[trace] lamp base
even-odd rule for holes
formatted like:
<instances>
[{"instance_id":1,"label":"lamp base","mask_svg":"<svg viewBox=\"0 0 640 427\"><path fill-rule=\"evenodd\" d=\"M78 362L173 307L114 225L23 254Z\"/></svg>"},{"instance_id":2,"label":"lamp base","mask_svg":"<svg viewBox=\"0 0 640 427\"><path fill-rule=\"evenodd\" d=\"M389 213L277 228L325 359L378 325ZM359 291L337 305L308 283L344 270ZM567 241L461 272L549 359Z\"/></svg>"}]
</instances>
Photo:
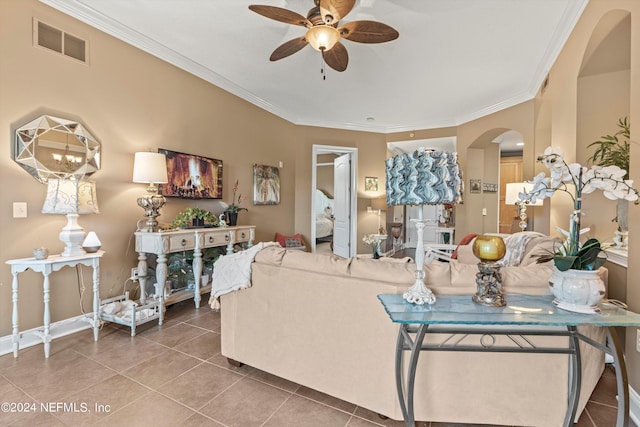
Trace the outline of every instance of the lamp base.
<instances>
[{"instance_id":1,"label":"lamp base","mask_svg":"<svg viewBox=\"0 0 640 427\"><path fill-rule=\"evenodd\" d=\"M156 218L161 215L160 210L166 202L165 197L157 193L157 188L155 185L151 184L147 190L147 194L138 198L136 203L145 210L145 216L147 219L145 228L138 230L144 232L154 232L158 230L158 222Z\"/></svg>"},{"instance_id":2,"label":"lamp base","mask_svg":"<svg viewBox=\"0 0 640 427\"><path fill-rule=\"evenodd\" d=\"M82 243L85 238L85 233L83 228L77 223L79 214L67 214L67 224L61 231L58 238L65 244L65 248L61 254L61 256L67 257L74 256L78 256L86 254L85 250L82 247Z\"/></svg>"},{"instance_id":3,"label":"lamp base","mask_svg":"<svg viewBox=\"0 0 640 427\"><path fill-rule=\"evenodd\" d=\"M428 304L433 304L436 302L436 298L432 291L427 288L426 287L421 279L417 279L413 286L406 291L403 295L403 299L410 303L421 305Z\"/></svg>"},{"instance_id":4,"label":"lamp base","mask_svg":"<svg viewBox=\"0 0 640 427\"><path fill-rule=\"evenodd\" d=\"M478 267L479 271L476 275L477 292L472 298L473 301L481 305L496 306L505 306L506 302L501 290L501 284L500 265L495 262L479 262Z\"/></svg>"}]
</instances>

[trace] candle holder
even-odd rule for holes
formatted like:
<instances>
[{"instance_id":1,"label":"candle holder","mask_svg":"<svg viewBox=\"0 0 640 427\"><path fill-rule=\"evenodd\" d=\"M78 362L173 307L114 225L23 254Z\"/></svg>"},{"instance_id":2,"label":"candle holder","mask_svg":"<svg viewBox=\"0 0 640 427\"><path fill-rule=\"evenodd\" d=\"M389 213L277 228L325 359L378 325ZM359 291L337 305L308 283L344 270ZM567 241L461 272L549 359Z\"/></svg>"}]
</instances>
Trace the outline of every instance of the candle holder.
<instances>
[{"instance_id":1,"label":"candle holder","mask_svg":"<svg viewBox=\"0 0 640 427\"><path fill-rule=\"evenodd\" d=\"M503 258L506 253L506 247L502 238L498 236L489 236L484 235L476 237L473 246L473 254L480 259L478 266L479 271L476 275L477 292L472 298L474 302L484 305L493 306L505 306L506 302L502 293L502 278L500 272L500 265L498 261Z\"/></svg>"}]
</instances>

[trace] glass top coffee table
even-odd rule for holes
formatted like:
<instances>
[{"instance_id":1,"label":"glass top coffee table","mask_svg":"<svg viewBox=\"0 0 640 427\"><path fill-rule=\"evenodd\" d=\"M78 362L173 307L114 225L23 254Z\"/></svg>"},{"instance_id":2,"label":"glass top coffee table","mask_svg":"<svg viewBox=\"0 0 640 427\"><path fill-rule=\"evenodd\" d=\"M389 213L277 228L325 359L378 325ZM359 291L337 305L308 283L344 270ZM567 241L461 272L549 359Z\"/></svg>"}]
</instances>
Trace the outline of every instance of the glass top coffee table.
<instances>
[{"instance_id":1,"label":"glass top coffee table","mask_svg":"<svg viewBox=\"0 0 640 427\"><path fill-rule=\"evenodd\" d=\"M570 378L569 399L564 425L572 426L577 410L581 378L580 340L614 357L618 395L618 412L616 426L623 427L629 424L629 397L626 368L621 347L614 327L640 326L640 315L609 304L600 304L601 313L595 314L584 314L565 311L553 305L553 296L506 295L507 305L503 307L495 307L480 305L473 302L470 295L454 296L440 295L434 305L417 305L406 302L401 295L383 294L378 297L392 321L400 325L396 349L396 385L401 408L406 426L415 426L413 398L417 361L421 351L513 352L524 353L569 354L570 365L569 374ZM525 337L536 336L565 336L569 338L567 347L540 347ZM607 334L606 344L599 343L577 331L576 326L589 324L606 328ZM476 345L469 344L469 340L450 339L436 344L424 344L425 334L441 334L477 336ZM525 338L512 345L497 345L495 339L497 335ZM409 365L405 376L403 369L403 351L410 351ZM406 391L402 381L406 376Z\"/></svg>"}]
</instances>

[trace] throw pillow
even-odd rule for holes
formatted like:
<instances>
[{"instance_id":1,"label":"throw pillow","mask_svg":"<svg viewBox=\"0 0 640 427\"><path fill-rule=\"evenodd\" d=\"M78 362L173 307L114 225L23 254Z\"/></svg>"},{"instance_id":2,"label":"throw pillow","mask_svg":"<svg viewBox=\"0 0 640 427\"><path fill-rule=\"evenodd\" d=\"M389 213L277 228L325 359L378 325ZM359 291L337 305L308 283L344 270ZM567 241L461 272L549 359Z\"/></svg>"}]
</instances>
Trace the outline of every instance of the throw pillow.
<instances>
[{"instance_id":1,"label":"throw pillow","mask_svg":"<svg viewBox=\"0 0 640 427\"><path fill-rule=\"evenodd\" d=\"M303 245L302 242L302 238L301 234L297 234L290 236L286 236L276 232L274 240L279 243L282 247L298 247ZM298 239L296 240L300 243L298 244L292 245L288 245L287 242L288 238L290 241L290 243L294 243L292 239Z\"/></svg>"},{"instance_id":2,"label":"throw pillow","mask_svg":"<svg viewBox=\"0 0 640 427\"><path fill-rule=\"evenodd\" d=\"M303 246L302 243L301 239L297 238L286 238L285 241L285 246L286 248L299 247Z\"/></svg>"}]
</instances>

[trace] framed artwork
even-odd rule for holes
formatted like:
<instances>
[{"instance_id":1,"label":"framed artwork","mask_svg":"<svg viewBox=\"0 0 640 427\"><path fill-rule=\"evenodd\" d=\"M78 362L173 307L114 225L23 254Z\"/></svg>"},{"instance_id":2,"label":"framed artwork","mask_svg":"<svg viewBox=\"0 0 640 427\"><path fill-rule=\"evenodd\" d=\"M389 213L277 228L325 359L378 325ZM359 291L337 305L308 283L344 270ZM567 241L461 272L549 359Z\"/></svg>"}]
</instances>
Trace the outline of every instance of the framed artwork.
<instances>
[{"instance_id":1,"label":"framed artwork","mask_svg":"<svg viewBox=\"0 0 640 427\"><path fill-rule=\"evenodd\" d=\"M470 179L470 193L481 193L481 184L482 184L480 179Z\"/></svg>"},{"instance_id":2,"label":"framed artwork","mask_svg":"<svg viewBox=\"0 0 640 427\"><path fill-rule=\"evenodd\" d=\"M253 186L254 190L253 203L255 205L276 205L280 203L280 185L279 168L273 166L261 165L255 164L253 171Z\"/></svg>"},{"instance_id":3,"label":"framed artwork","mask_svg":"<svg viewBox=\"0 0 640 427\"><path fill-rule=\"evenodd\" d=\"M484 192L494 193L498 191L498 184L488 183L483 183L482 186L483 193Z\"/></svg>"},{"instance_id":4,"label":"framed artwork","mask_svg":"<svg viewBox=\"0 0 640 427\"><path fill-rule=\"evenodd\" d=\"M182 153L160 148L158 152L165 155L167 164L168 183L160 186L162 195L169 197L173 197L193 199L222 199L222 191L223 161L196 155Z\"/></svg>"},{"instance_id":5,"label":"framed artwork","mask_svg":"<svg viewBox=\"0 0 640 427\"><path fill-rule=\"evenodd\" d=\"M373 192L378 191L378 178L376 177L365 177L365 191L369 192Z\"/></svg>"}]
</instances>

